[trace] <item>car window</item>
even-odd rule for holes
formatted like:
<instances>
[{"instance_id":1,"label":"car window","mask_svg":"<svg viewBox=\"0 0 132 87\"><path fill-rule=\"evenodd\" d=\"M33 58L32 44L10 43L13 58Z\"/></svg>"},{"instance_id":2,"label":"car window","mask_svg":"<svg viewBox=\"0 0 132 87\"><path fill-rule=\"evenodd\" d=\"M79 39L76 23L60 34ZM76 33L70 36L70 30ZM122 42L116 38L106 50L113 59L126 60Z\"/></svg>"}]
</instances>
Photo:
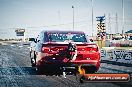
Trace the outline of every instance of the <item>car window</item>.
<instances>
[{"instance_id":1,"label":"car window","mask_svg":"<svg viewBox=\"0 0 132 87\"><path fill-rule=\"evenodd\" d=\"M51 33L49 34L48 35L48 40L52 42L62 42L70 40L74 42L87 42L85 35L85 34L71 33Z\"/></svg>"}]
</instances>

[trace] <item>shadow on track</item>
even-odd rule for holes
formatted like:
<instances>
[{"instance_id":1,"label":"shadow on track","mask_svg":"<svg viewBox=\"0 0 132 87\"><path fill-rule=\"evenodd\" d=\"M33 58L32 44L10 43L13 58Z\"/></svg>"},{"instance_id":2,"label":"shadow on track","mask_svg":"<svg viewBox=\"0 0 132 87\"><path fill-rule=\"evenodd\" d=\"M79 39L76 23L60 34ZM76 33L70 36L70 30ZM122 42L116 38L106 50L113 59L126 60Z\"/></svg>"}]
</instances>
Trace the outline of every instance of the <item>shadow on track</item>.
<instances>
[{"instance_id":1,"label":"shadow on track","mask_svg":"<svg viewBox=\"0 0 132 87\"><path fill-rule=\"evenodd\" d=\"M46 72L42 72L44 71L40 72L41 71L37 72L36 69L37 68L29 67L0 67L0 75L48 75L46 76L50 75L48 76L56 75L57 76L62 75L62 73L54 72L55 71L49 72L50 71Z\"/></svg>"}]
</instances>

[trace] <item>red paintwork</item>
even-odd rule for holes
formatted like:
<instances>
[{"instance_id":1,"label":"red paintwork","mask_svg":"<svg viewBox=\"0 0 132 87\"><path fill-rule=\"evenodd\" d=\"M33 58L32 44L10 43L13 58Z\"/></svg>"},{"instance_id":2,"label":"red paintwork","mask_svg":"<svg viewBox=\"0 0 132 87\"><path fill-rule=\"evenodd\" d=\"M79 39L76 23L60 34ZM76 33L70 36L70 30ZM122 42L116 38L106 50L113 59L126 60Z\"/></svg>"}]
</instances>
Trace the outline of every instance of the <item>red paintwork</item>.
<instances>
[{"instance_id":1,"label":"red paintwork","mask_svg":"<svg viewBox=\"0 0 132 87\"><path fill-rule=\"evenodd\" d=\"M40 54L44 56L40 56L43 58L40 58L40 59L37 63L38 66L44 64L44 63L47 64L59 64L63 63L64 64L69 63L68 60L66 53L67 51L66 52L67 45L65 44L54 44L48 43L43 45L45 46L42 49L42 53ZM71 64L75 64L79 65L84 64L90 64L95 66L97 70L99 69L100 65L100 53L97 45L93 44L88 44L84 43L86 44L77 44L77 57L75 61L70 61ZM93 45L96 48L92 48ZM52 59L55 58L54 60Z\"/></svg>"}]
</instances>

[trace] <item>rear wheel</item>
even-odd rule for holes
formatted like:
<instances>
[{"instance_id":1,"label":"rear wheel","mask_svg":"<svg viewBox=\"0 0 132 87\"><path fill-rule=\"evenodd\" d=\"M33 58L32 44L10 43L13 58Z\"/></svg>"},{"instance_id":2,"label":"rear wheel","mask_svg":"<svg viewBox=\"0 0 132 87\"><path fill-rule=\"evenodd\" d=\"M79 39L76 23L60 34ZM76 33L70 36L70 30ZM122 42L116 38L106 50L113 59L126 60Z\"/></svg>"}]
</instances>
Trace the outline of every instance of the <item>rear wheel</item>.
<instances>
[{"instance_id":1,"label":"rear wheel","mask_svg":"<svg viewBox=\"0 0 132 87\"><path fill-rule=\"evenodd\" d=\"M88 67L84 67L85 71L86 74L91 73L95 73L96 71L96 67L92 66Z\"/></svg>"}]
</instances>

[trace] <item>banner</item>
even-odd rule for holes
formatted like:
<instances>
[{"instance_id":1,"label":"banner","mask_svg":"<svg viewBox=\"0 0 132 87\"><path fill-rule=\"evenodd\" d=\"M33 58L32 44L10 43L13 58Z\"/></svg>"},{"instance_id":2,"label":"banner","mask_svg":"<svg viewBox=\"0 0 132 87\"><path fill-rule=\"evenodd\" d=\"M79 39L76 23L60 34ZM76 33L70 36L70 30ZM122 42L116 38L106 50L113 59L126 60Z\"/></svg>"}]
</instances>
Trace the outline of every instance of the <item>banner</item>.
<instances>
[{"instance_id":1,"label":"banner","mask_svg":"<svg viewBox=\"0 0 132 87\"><path fill-rule=\"evenodd\" d=\"M101 51L101 60L115 61L117 62L124 63L132 64L132 50L127 50L123 49L125 50L121 49L112 49L110 50L103 49L99 50Z\"/></svg>"}]
</instances>

